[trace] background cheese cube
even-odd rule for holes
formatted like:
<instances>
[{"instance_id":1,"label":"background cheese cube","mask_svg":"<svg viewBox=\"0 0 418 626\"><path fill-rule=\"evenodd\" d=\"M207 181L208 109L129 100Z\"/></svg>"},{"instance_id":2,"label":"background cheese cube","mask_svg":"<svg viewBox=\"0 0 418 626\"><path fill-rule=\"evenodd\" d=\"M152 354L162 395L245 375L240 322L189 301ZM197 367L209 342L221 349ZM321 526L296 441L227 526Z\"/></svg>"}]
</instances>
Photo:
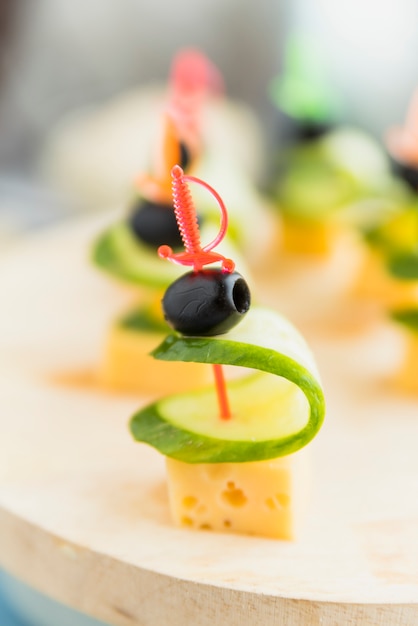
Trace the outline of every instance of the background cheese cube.
<instances>
[{"instance_id":1,"label":"background cheese cube","mask_svg":"<svg viewBox=\"0 0 418 626\"><path fill-rule=\"evenodd\" d=\"M326 258L330 256L338 242L339 230L337 224L330 221L326 222L304 221L284 216L282 220L283 226L283 250L288 253L311 255L318 256L318 258Z\"/></svg>"},{"instance_id":2,"label":"background cheese cube","mask_svg":"<svg viewBox=\"0 0 418 626\"><path fill-rule=\"evenodd\" d=\"M212 379L211 367L206 364L177 362L174 367L172 363L156 360L149 353L158 346L165 338L165 334L154 332L141 332L129 330L116 325L111 328L106 344L102 362L98 373L99 383L107 388L127 392L138 392L144 394L155 394L179 392L209 383Z\"/></svg>"}]
</instances>

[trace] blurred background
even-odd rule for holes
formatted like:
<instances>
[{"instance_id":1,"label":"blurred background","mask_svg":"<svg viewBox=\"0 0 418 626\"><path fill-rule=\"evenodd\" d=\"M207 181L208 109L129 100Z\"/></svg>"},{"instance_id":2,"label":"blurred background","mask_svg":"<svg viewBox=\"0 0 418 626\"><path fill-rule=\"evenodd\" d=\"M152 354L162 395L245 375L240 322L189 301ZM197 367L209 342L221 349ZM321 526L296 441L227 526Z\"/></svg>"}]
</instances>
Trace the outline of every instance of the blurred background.
<instances>
[{"instance_id":1,"label":"blurred background","mask_svg":"<svg viewBox=\"0 0 418 626\"><path fill-rule=\"evenodd\" d=\"M285 70L287 41L296 33L308 39L320 55L323 73L341 104L340 114L342 121L358 125L380 139L388 125L403 121L409 99L418 83L418 0L257 0L198 0L193 3L180 0L170 5L164 0L117 0L0 0L0 240L3 244L17 233L71 214L76 210L73 198L53 187L39 174L39 160L50 137L72 111L102 105L118 94L166 79L173 54L184 46L198 46L222 71L228 96L245 102L256 113L265 141L266 152L273 151L281 136L283 121L271 96L271 83Z\"/></svg>"}]
</instances>

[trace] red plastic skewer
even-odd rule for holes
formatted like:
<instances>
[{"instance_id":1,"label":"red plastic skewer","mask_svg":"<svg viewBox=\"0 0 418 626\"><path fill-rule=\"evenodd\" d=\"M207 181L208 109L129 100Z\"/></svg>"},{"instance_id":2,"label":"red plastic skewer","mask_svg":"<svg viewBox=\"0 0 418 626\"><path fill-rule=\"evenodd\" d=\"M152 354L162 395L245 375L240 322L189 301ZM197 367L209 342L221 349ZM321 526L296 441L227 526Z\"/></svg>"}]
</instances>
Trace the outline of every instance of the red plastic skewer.
<instances>
[{"instance_id":1,"label":"red plastic skewer","mask_svg":"<svg viewBox=\"0 0 418 626\"><path fill-rule=\"evenodd\" d=\"M182 265L192 265L195 272L201 270L203 266L221 260L223 272L233 272L235 266L234 262L217 253L213 252L213 248L222 240L225 235L227 226L227 213L225 205L217 192L203 181L195 177L185 176L180 166L176 165L172 168L173 188L173 201L176 219L185 249L185 253L174 253L169 246L160 246L158 252L161 257ZM222 217L220 230L214 240L209 244L203 247L201 245L197 215L190 192L187 185L187 181L195 182L204 186L214 195L220 207ZM222 364L213 364L214 375L219 408L220 418L226 420L231 418L231 412L229 404L225 379Z\"/></svg>"},{"instance_id":2,"label":"red plastic skewer","mask_svg":"<svg viewBox=\"0 0 418 626\"><path fill-rule=\"evenodd\" d=\"M229 402L223 368L221 364L213 364L214 375L220 416L221 419L226 420L230 419L232 417Z\"/></svg>"}]
</instances>

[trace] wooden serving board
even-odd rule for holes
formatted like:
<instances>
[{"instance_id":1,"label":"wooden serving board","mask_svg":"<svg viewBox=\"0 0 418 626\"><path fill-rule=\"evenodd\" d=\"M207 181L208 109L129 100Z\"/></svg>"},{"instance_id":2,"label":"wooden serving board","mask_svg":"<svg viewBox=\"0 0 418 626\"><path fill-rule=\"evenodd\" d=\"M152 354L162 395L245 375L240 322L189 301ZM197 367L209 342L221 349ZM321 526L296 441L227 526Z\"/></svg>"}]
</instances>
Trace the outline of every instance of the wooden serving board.
<instances>
[{"instance_id":1,"label":"wooden serving board","mask_svg":"<svg viewBox=\"0 0 418 626\"><path fill-rule=\"evenodd\" d=\"M106 330L113 316L123 310L133 293L106 279L88 264L89 242L110 217L71 222L22 242L4 254L0 264L0 566L51 597L116 626L196 625L303 626L366 625L415 626L418 622L418 398L401 396L387 381L401 347L397 334L382 324L362 333L326 332L308 324L303 328L316 354L323 377L329 410L323 429L311 445L314 473L314 489L308 518L299 539L292 543L242 536L174 528L169 518L163 460L154 450L133 442L127 428L128 419L145 398L112 394L94 386L90 374L99 361ZM292 295L279 279L275 289L278 301L289 304Z\"/></svg>"}]
</instances>

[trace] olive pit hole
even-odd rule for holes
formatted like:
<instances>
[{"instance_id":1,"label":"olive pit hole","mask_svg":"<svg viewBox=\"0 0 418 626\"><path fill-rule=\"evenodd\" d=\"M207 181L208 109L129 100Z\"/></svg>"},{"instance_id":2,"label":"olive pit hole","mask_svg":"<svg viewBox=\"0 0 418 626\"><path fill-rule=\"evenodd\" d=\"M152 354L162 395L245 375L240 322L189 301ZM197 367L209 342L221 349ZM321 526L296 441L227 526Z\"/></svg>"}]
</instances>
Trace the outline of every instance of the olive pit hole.
<instances>
[{"instance_id":1,"label":"olive pit hole","mask_svg":"<svg viewBox=\"0 0 418 626\"><path fill-rule=\"evenodd\" d=\"M241 314L245 314L249 310L250 306L251 297L249 288L246 282L243 278L238 278L233 287L232 294L233 301L237 311Z\"/></svg>"}]
</instances>

